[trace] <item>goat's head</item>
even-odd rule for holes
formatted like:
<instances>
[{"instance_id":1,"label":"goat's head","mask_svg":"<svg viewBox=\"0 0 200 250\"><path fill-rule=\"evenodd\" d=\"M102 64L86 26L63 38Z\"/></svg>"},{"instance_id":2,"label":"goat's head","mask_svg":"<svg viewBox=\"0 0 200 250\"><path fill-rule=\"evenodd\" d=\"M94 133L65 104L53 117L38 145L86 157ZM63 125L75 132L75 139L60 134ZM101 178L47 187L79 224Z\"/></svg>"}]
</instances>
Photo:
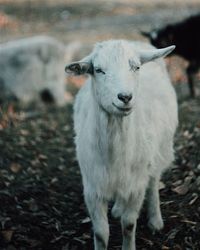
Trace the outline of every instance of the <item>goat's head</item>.
<instances>
[{"instance_id":1,"label":"goat's head","mask_svg":"<svg viewBox=\"0 0 200 250\"><path fill-rule=\"evenodd\" d=\"M80 61L67 65L65 71L77 75L86 74L90 74L92 78L92 88L96 101L102 109L110 114L121 115L129 115L133 109L136 99L137 91L139 84L140 67L145 63L164 56L171 52L175 47L174 45L164 49L156 49L141 51L136 51L134 48L133 43L121 40L115 40L111 41L108 41L97 44L91 54Z\"/></svg>"},{"instance_id":2,"label":"goat's head","mask_svg":"<svg viewBox=\"0 0 200 250\"><path fill-rule=\"evenodd\" d=\"M170 45L175 43L175 31L172 25L169 25L165 27L160 29L154 29L150 32L141 31L141 34L146 37L150 40L151 44L158 48L162 48Z\"/></svg>"}]
</instances>

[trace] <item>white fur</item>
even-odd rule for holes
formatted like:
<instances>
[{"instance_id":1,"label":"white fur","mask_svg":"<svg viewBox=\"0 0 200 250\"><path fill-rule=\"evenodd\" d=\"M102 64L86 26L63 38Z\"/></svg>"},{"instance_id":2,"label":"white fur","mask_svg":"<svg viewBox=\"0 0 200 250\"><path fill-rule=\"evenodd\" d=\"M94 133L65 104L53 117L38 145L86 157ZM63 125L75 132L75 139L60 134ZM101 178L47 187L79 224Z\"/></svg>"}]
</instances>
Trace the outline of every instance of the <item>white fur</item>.
<instances>
[{"instance_id":1,"label":"white fur","mask_svg":"<svg viewBox=\"0 0 200 250\"><path fill-rule=\"evenodd\" d=\"M162 55L154 56L158 51L151 46L140 42L117 41L113 40L98 44L90 55L82 61L93 64L94 68L101 68L105 74L95 72L79 92L76 99L74 109L74 121L76 136L75 140L78 160L80 165L83 181L85 199L93 224L95 236L95 250L107 250L109 231L107 216L107 203L111 200L115 202L112 212L114 216L121 218L123 237L123 250L135 250L135 235L136 223L146 192L148 205L149 226L154 230L160 230L163 225L159 204L158 185L161 173L169 166L173 159L173 139L175 130L177 126L177 103L175 93L168 76L163 60L160 59L141 65L141 58L145 59L145 50L149 60L150 50L154 59ZM132 107L131 111L119 111L113 104L122 108L126 106L116 97L120 92L132 94L133 98L127 106ZM137 66L141 67L137 71Z\"/></svg>"},{"instance_id":2,"label":"white fur","mask_svg":"<svg viewBox=\"0 0 200 250\"><path fill-rule=\"evenodd\" d=\"M38 99L39 95L42 90L49 90L58 105L63 105L65 102L65 75L64 70L65 54L66 48L58 41L50 37L42 36L32 37L6 43L0 45L0 81L4 86L7 89L19 99L24 102L32 101Z\"/></svg>"}]
</instances>

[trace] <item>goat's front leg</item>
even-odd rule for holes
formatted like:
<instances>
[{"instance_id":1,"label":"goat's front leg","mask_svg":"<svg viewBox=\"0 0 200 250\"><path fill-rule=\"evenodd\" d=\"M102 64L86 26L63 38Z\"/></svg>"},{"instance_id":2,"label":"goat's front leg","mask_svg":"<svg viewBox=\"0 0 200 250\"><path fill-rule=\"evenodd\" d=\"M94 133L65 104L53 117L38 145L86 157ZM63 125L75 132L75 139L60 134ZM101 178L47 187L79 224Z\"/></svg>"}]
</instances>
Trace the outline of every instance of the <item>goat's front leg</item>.
<instances>
[{"instance_id":1,"label":"goat's front leg","mask_svg":"<svg viewBox=\"0 0 200 250\"><path fill-rule=\"evenodd\" d=\"M135 242L135 236L137 221L141 207L143 203L145 192L145 190L137 194L137 196L133 195L130 197L123 214L121 218L122 229L123 237L123 241L122 250L134 250L136 249Z\"/></svg>"},{"instance_id":2,"label":"goat's front leg","mask_svg":"<svg viewBox=\"0 0 200 250\"><path fill-rule=\"evenodd\" d=\"M109 228L107 215L108 205L107 201L104 200L99 198L94 195L85 195L85 201L87 205L88 210L92 221L94 233L94 240L95 250L106 250L107 248L109 236Z\"/></svg>"},{"instance_id":3,"label":"goat's front leg","mask_svg":"<svg viewBox=\"0 0 200 250\"><path fill-rule=\"evenodd\" d=\"M149 218L148 225L149 227L153 232L162 229L164 224L163 223L162 217L160 209L159 189L159 182L160 178L158 177L151 177L149 181L149 183L146 195L147 195L147 202L148 220Z\"/></svg>"}]
</instances>

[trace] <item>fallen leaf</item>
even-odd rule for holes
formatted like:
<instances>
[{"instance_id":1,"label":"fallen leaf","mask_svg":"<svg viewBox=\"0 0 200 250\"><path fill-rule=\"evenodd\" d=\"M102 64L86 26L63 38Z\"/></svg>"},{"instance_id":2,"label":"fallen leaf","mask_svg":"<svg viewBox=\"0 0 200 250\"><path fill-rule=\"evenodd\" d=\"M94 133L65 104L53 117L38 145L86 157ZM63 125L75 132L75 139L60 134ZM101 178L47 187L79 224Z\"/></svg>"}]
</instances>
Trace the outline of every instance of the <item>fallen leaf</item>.
<instances>
[{"instance_id":1,"label":"fallen leaf","mask_svg":"<svg viewBox=\"0 0 200 250\"><path fill-rule=\"evenodd\" d=\"M35 159L31 161L31 165L34 167L38 166L40 163L38 159Z\"/></svg>"},{"instance_id":2,"label":"fallen leaf","mask_svg":"<svg viewBox=\"0 0 200 250\"><path fill-rule=\"evenodd\" d=\"M25 130L26 129L21 129L20 132L21 135L25 136L29 135L29 131Z\"/></svg>"},{"instance_id":3,"label":"fallen leaf","mask_svg":"<svg viewBox=\"0 0 200 250\"><path fill-rule=\"evenodd\" d=\"M52 184L58 182L58 178L56 177L55 177L51 179L51 182Z\"/></svg>"},{"instance_id":4,"label":"fallen leaf","mask_svg":"<svg viewBox=\"0 0 200 250\"><path fill-rule=\"evenodd\" d=\"M184 184L183 185L177 186L177 187L172 189L172 191L173 191L178 194L183 195L188 194L186 193L190 190L189 189L188 185Z\"/></svg>"},{"instance_id":5,"label":"fallen leaf","mask_svg":"<svg viewBox=\"0 0 200 250\"><path fill-rule=\"evenodd\" d=\"M88 234L84 233L82 236L82 237L84 240L91 239L91 236Z\"/></svg>"},{"instance_id":6,"label":"fallen leaf","mask_svg":"<svg viewBox=\"0 0 200 250\"><path fill-rule=\"evenodd\" d=\"M91 222L91 219L89 217L87 217L80 222L83 224Z\"/></svg>"},{"instance_id":7,"label":"fallen leaf","mask_svg":"<svg viewBox=\"0 0 200 250\"><path fill-rule=\"evenodd\" d=\"M2 234L4 239L8 242L10 242L12 238L12 236L14 231L12 230L4 230L0 232L2 233L0 234Z\"/></svg>"},{"instance_id":8,"label":"fallen leaf","mask_svg":"<svg viewBox=\"0 0 200 250\"><path fill-rule=\"evenodd\" d=\"M173 183L171 184L176 187L181 185L183 182L182 180L178 180Z\"/></svg>"},{"instance_id":9,"label":"fallen leaf","mask_svg":"<svg viewBox=\"0 0 200 250\"><path fill-rule=\"evenodd\" d=\"M48 158L46 155L40 154L39 153L38 158L41 160L47 160Z\"/></svg>"},{"instance_id":10,"label":"fallen leaf","mask_svg":"<svg viewBox=\"0 0 200 250\"><path fill-rule=\"evenodd\" d=\"M22 166L20 164L16 163L12 163L10 166L10 168L13 173L17 173L21 170Z\"/></svg>"},{"instance_id":11,"label":"fallen leaf","mask_svg":"<svg viewBox=\"0 0 200 250\"><path fill-rule=\"evenodd\" d=\"M166 246L162 246L162 250L169 250L170 248Z\"/></svg>"},{"instance_id":12,"label":"fallen leaf","mask_svg":"<svg viewBox=\"0 0 200 250\"><path fill-rule=\"evenodd\" d=\"M198 223L193 221L192 221L185 219L186 220L181 220L181 222L189 224L196 225Z\"/></svg>"},{"instance_id":13,"label":"fallen leaf","mask_svg":"<svg viewBox=\"0 0 200 250\"><path fill-rule=\"evenodd\" d=\"M190 200L189 205L193 205L199 197L198 194L195 194L193 199L191 199L191 202Z\"/></svg>"}]
</instances>

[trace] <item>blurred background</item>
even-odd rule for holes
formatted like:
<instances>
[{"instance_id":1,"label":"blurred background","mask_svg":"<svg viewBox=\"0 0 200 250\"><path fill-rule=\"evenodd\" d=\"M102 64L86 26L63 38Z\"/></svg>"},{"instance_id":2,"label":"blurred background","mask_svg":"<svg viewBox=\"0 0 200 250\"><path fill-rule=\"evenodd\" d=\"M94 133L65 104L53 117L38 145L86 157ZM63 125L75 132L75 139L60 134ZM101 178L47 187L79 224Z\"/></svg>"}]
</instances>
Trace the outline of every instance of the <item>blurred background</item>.
<instances>
[{"instance_id":1,"label":"blurred background","mask_svg":"<svg viewBox=\"0 0 200 250\"><path fill-rule=\"evenodd\" d=\"M198 13L200 4L198 0L170 0L168 1L154 0L149 1L145 0L138 1L134 0L121 0L100 1L96 0L92 1L82 0L67 1L61 0L56 1L46 0L0 0L0 41L1 43L25 37L37 35L46 35L54 37L68 46L71 45L68 60L79 59L90 51L94 43L101 40L117 38L146 40L140 33L142 31L148 31L162 27L169 24L184 20L186 18ZM185 62L176 58L173 68L176 68L176 71L170 68L173 82L178 82L185 81L183 68L187 66L187 62Z\"/></svg>"},{"instance_id":2,"label":"blurred background","mask_svg":"<svg viewBox=\"0 0 200 250\"><path fill-rule=\"evenodd\" d=\"M82 195L82 187L80 173L74 150L72 120L72 107L74 96L86 79L82 77L67 77L64 73L64 68L67 63L80 59L90 52L95 42L107 39L122 39L150 41L140 34L142 30L148 32L183 20L193 15L200 13L200 0L142 0L138 1L134 0L56 0L0 0L0 205L0 249L17 250L43 249L54 250L92 249L93 245L90 220L87 214ZM165 227L161 233L151 234L146 227L145 213L142 212L138 225L137 241L138 249L160 249L165 250L200 249L200 194L200 121L199 74L196 75L195 81L197 92L196 98L190 98L187 81L186 70L189 62L178 56L173 56L166 59L168 69L179 100L179 115L180 123L175 140L176 158L171 170L167 172L160 184L161 206L165 223ZM15 96L18 90L26 94L26 88L35 83L28 80L32 73L36 80L40 75L39 67L32 71L21 67L19 71L10 71L10 61L6 59L12 54L12 65L23 65L24 58L17 59L22 50L15 50L15 40L41 35L55 38L54 48L61 63L51 55L48 60L52 60L58 82L63 80L65 104L59 105L51 104L52 98L52 93L47 92L45 82L44 90L40 95L41 99L34 98L29 102L24 102ZM119 223L111 218L111 230L110 249L120 249L121 241L121 235ZM43 52L52 42L47 39L43 42L38 42L25 41L28 47L25 51L28 56L30 65L36 65L35 51L28 51L31 46L39 46L43 58ZM8 76L12 75L13 84L19 84L20 88L7 95L4 84L4 74L6 70ZM27 72L26 80L21 86L19 79L20 72ZM17 43L16 48L21 48L21 40ZM58 88L55 81L54 90ZM50 54L45 51L45 57ZM36 95L35 89L32 94ZM47 71L53 69L45 68Z\"/></svg>"},{"instance_id":3,"label":"blurred background","mask_svg":"<svg viewBox=\"0 0 200 250\"><path fill-rule=\"evenodd\" d=\"M39 34L44 34L51 35L67 43L78 40L85 43L93 43L100 39L119 38L141 38L138 31L146 29L148 30L181 20L199 11L199 0L171 0L167 1L155 0L142 0L138 1L134 0L111 0L107 1L93 0L95 1L79 0L59 0L55 1L51 0L1 0L1 20L1 34L0 41L3 42L13 39Z\"/></svg>"}]
</instances>

